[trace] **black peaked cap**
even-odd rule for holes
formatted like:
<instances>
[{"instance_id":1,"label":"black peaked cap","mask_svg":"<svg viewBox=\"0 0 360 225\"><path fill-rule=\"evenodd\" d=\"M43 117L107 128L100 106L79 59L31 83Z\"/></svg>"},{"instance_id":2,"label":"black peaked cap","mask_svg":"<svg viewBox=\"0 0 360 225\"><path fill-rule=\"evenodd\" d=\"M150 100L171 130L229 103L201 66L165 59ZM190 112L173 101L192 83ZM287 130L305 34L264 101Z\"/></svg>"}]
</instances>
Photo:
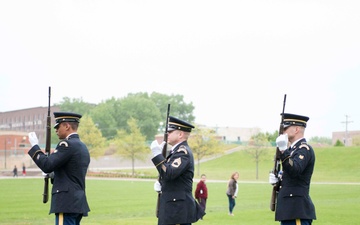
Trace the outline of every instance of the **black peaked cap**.
<instances>
[{"instance_id":1,"label":"black peaked cap","mask_svg":"<svg viewBox=\"0 0 360 225\"><path fill-rule=\"evenodd\" d=\"M179 119L172 116L169 116L168 127L168 131L179 130L185 131L187 132L191 132L192 129L195 128L193 125L185 121Z\"/></svg>"},{"instance_id":2,"label":"black peaked cap","mask_svg":"<svg viewBox=\"0 0 360 225\"><path fill-rule=\"evenodd\" d=\"M300 115L292 114L288 113L284 113L283 121L283 125L285 129L286 128L293 125L306 127L307 123L307 122L309 119L309 117Z\"/></svg>"},{"instance_id":3,"label":"black peaked cap","mask_svg":"<svg viewBox=\"0 0 360 225\"><path fill-rule=\"evenodd\" d=\"M65 122L77 122L79 123L82 116L82 115L76 113L68 112L54 112L55 122L54 128L57 128L60 123Z\"/></svg>"}]
</instances>

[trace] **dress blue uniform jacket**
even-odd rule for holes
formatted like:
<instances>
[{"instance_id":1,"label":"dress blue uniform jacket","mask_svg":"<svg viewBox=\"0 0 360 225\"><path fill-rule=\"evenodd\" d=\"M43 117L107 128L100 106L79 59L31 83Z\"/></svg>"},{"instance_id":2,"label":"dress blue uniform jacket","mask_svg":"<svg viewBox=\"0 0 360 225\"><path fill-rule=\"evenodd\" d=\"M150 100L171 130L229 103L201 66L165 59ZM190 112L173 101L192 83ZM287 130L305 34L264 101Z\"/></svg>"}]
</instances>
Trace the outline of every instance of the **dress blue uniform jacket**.
<instances>
[{"instance_id":1,"label":"dress blue uniform jacket","mask_svg":"<svg viewBox=\"0 0 360 225\"><path fill-rule=\"evenodd\" d=\"M165 159L162 154L158 155L152 159L153 162L159 172L160 176L161 192L158 219L158 224L174 224L193 223L203 216L203 214L200 210L192 194L194 170L194 163L193 154L187 142L185 141L176 146L167 158Z\"/></svg>"},{"instance_id":2,"label":"dress blue uniform jacket","mask_svg":"<svg viewBox=\"0 0 360 225\"><path fill-rule=\"evenodd\" d=\"M315 155L311 146L307 144L305 138L300 140L290 149L285 150L281 156L283 172L280 190L278 194L275 217L274 219L278 221L300 219L316 219L315 207L310 197L309 193L311 178L313 173L315 161Z\"/></svg>"},{"instance_id":3,"label":"dress blue uniform jacket","mask_svg":"<svg viewBox=\"0 0 360 225\"><path fill-rule=\"evenodd\" d=\"M80 141L79 136L77 133L71 135L66 139L59 142L54 152L48 156L43 153L38 145L33 146L28 153L32 158L38 167L45 173L49 173L54 172L51 203L50 213L78 213L86 216L90 210L87 202L85 190L85 178L90 160L89 152L85 144Z\"/></svg>"}]
</instances>

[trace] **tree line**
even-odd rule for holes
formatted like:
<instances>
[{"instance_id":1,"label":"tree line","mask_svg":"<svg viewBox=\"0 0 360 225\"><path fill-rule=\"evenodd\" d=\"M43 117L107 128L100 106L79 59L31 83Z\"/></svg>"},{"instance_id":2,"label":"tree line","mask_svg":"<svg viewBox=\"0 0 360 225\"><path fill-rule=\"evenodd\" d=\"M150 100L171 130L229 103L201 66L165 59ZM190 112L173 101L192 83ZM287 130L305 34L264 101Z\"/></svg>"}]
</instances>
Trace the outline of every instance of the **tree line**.
<instances>
[{"instance_id":1,"label":"tree line","mask_svg":"<svg viewBox=\"0 0 360 225\"><path fill-rule=\"evenodd\" d=\"M163 134L165 129L167 109L167 104L171 105L170 115L194 124L195 118L193 112L195 108L193 104L185 102L183 95L167 95L155 92L150 94L141 92L139 93L131 93L124 97L120 98L112 98L105 100L98 104L94 104L85 102L80 98L72 98L64 97L60 103L56 104L62 111L76 112L82 114L81 124L78 131L83 142L87 145L92 157L116 154L131 160L134 174L134 166L135 159L141 160L145 160L149 153L149 143L154 139L156 135ZM195 123L196 129L194 129L190 138L189 143L194 153L195 160L200 164L200 160L208 156L224 153L226 148L214 129L203 127L198 127ZM272 133L266 132L253 135L250 140L246 151L254 157L257 168L265 147L275 146L275 141L278 136L278 130ZM316 136L314 141L329 142L328 141ZM57 138L55 132L53 132L54 137L50 139L56 142Z\"/></svg>"},{"instance_id":2,"label":"tree line","mask_svg":"<svg viewBox=\"0 0 360 225\"><path fill-rule=\"evenodd\" d=\"M80 98L72 98L64 97L60 103L56 104L62 111L76 112L83 115L80 124L78 132L83 142L87 145L92 157L116 154L131 160L134 174L134 166L135 159L145 160L149 153L149 143L154 139L156 135L163 134L165 130L167 111L167 104L171 105L170 115L194 124L195 118L193 114L194 108L193 104L185 102L183 95L167 95L154 92L150 94L146 93L132 93L122 98L112 98L105 100L98 104L86 103ZM189 143L193 150L195 158L199 160L206 156L214 154L223 151L219 146L221 143L214 130L197 128L192 133ZM52 140L57 140L56 133L52 134L56 136Z\"/></svg>"}]
</instances>

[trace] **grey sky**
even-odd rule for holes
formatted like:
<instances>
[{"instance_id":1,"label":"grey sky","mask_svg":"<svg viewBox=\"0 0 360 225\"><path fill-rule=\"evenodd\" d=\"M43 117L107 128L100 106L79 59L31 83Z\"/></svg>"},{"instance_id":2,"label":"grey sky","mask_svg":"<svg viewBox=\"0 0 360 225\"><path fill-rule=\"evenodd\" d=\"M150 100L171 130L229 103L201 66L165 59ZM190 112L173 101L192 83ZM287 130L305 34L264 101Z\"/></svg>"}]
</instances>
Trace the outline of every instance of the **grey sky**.
<instances>
[{"instance_id":1,"label":"grey sky","mask_svg":"<svg viewBox=\"0 0 360 225\"><path fill-rule=\"evenodd\" d=\"M272 132L278 129L284 94L287 94L286 112L302 114L310 117L306 136L331 136L332 132L345 130L345 115L349 115L348 130L360 130L360 108L357 103L360 69L360 1L339 1L329 0L295 1L291 0L269 1L115 1L0 1L0 112L47 105L47 87L52 86L52 101L57 104L63 97L80 98L94 104L113 97L120 98L130 93L155 91L167 94L182 94L187 102L194 102L196 122L210 126L259 127L264 131Z\"/></svg>"}]
</instances>

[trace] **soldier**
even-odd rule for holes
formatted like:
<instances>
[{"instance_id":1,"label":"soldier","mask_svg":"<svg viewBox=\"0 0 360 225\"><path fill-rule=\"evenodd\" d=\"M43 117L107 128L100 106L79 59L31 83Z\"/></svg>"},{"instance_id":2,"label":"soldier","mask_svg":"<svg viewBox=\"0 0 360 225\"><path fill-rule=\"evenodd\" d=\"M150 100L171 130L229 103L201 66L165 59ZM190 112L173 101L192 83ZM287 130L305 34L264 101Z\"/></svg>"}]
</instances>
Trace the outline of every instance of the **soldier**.
<instances>
[{"instance_id":1,"label":"soldier","mask_svg":"<svg viewBox=\"0 0 360 225\"><path fill-rule=\"evenodd\" d=\"M276 140L277 145L281 153L280 159L281 157L283 171L281 183L281 187L278 194L276 207L275 218L276 221L281 221L281 225L310 225L316 218L315 208L309 194L310 184L315 162L315 156L313 148L307 143L304 137L304 133L309 117L294 114L284 113L283 121L284 131ZM277 180L272 173L269 178L270 183L276 183ZM288 145L290 142L290 148Z\"/></svg>"},{"instance_id":2,"label":"soldier","mask_svg":"<svg viewBox=\"0 0 360 225\"><path fill-rule=\"evenodd\" d=\"M32 147L28 153L39 168L45 173L51 173L51 183L53 184L52 191L51 205L50 212L55 214L55 225L79 225L83 216L87 216L90 211L86 197L85 188L85 178L90 160L89 152L85 144L79 138L77 131L81 116L80 114L65 112L54 112L55 119L56 123L54 127L60 140L54 152L48 156L42 152L38 144L38 138L34 132L29 133L29 140Z\"/></svg>"},{"instance_id":3,"label":"soldier","mask_svg":"<svg viewBox=\"0 0 360 225\"><path fill-rule=\"evenodd\" d=\"M152 162L153 162L160 174L159 182L160 184L155 185L155 190L161 192L160 199L158 219L158 225L169 225L173 224L188 225L200 219L204 214L204 213L196 202L192 194L194 170L194 161L193 154L189 146L187 141L194 126L186 122L171 116L169 116L168 127L168 142L172 147L170 154L165 158L162 154L162 147L168 143L163 142L160 146L156 140L153 141L151 145L151 150L153 154Z\"/></svg>"}]
</instances>

